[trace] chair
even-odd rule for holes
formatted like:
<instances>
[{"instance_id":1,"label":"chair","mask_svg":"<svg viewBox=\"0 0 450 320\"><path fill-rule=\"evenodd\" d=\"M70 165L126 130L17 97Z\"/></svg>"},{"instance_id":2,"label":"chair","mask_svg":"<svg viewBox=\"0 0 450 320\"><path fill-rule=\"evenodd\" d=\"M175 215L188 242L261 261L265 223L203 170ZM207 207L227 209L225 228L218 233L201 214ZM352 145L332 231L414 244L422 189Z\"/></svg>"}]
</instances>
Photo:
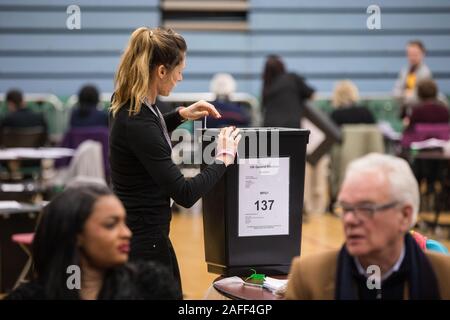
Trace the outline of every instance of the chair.
<instances>
[{"instance_id":1,"label":"chair","mask_svg":"<svg viewBox=\"0 0 450 320\"><path fill-rule=\"evenodd\" d=\"M2 145L7 148L24 148L29 147L33 148L40 147L44 145L46 141L46 135L45 128L40 126L35 127L4 127L1 132L2 138L1 136Z\"/></svg>"},{"instance_id":2,"label":"chair","mask_svg":"<svg viewBox=\"0 0 450 320\"><path fill-rule=\"evenodd\" d=\"M444 123L417 123L413 129L407 130L403 133L401 144L403 148L409 148L412 142L416 142L423 141L428 139L433 138L444 140L450 140L450 124Z\"/></svg>"},{"instance_id":3,"label":"chair","mask_svg":"<svg viewBox=\"0 0 450 320\"><path fill-rule=\"evenodd\" d=\"M44 146L46 141L47 135L45 128L41 126L37 126L35 127L3 127L1 133L1 146L8 148L35 148ZM13 160L8 162L8 167L11 177L16 180L20 180L29 177L39 176L41 168L41 160L23 160L21 161Z\"/></svg>"},{"instance_id":4,"label":"chair","mask_svg":"<svg viewBox=\"0 0 450 320\"><path fill-rule=\"evenodd\" d=\"M336 197L344 176L347 165L353 160L372 152L384 153L385 149L384 145L383 136L377 125L367 124L342 125L342 145L334 145L331 151L330 174L331 200L333 201Z\"/></svg>"},{"instance_id":5,"label":"chair","mask_svg":"<svg viewBox=\"0 0 450 320\"><path fill-rule=\"evenodd\" d=\"M438 192L435 188L436 182L440 182L440 188L446 188L447 182L445 173L447 172L448 163L444 160L422 157L412 157L410 160L410 164L417 179L421 185L422 209L425 210L433 208L436 210L436 219L435 226L437 225L438 213L440 210L437 206L440 196ZM433 138L444 140L450 140L450 124L446 123L417 123L413 128L404 132L401 144L406 153L410 149L411 143L418 142ZM434 203L434 205L430 205L430 196Z\"/></svg>"},{"instance_id":6,"label":"chair","mask_svg":"<svg viewBox=\"0 0 450 320\"><path fill-rule=\"evenodd\" d=\"M102 149L102 144L96 141L90 140L86 140L79 145L68 167L61 169L51 182L55 186L63 186L78 178L91 179L97 179L103 181L105 181L104 159Z\"/></svg>"},{"instance_id":7,"label":"chair","mask_svg":"<svg viewBox=\"0 0 450 320\"><path fill-rule=\"evenodd\" d=\"M17 234L13 234L12 237L12 241L18 244L28 256L28 259L19 276L14 285L13 289L17 288L25 279L31 268L32 262L32 255L30 249L29 249L33 241L34 237L34 233L21 233Z\"/></svg>"},{"instance_id":8,"label":"chair","mask_svg":"<svg viewBox=\"0 0 450 320\"><path fill-rule=\"evenodd\" d=\"M109 152L109 129L105 127L83 127L81 128L73 128L68 131L65 135L61 145L63 147L75 149L79 147L81 143L88 140L92 140L100 143L102 148L104 173L105 177L108 182L110 171L108 158ZM61 166L61 162L57 161L57 165ZM65 163L66 165L69 163Z\"/></svg>"}]
</instances>

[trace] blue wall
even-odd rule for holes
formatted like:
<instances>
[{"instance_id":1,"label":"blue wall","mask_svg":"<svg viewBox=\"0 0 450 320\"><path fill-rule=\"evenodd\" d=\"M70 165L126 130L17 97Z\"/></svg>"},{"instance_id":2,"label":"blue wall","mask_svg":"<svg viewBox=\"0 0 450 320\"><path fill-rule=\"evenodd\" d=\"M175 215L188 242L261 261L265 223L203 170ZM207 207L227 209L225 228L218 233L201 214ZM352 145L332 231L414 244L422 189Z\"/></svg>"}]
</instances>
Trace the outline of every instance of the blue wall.
<instances>
[{"instance_id":1,"label":"blue wall","mask_svg":"<svg viewBox=\"0 0 450 320\"><path fill-rule=\"evenodd\" d=\"M188 43L189 48L185 80L176 88L176 92L195 91L208 91L210 79L215 72L230 72L238 79L238 91L246 91L258 96L261 85L260 79L265 55L278 52L284 59L289 69L301 73L321 92L330 92L335 81L342 78L350 78L358 84L362 92L390 92L400 67L406 63L404 48L408 40L418 38L424 42L428 50L427 62L435 76L442 91L450 95L450 0L314 0L251 0L249 14L250 31L246 32L212 32L194 31L182 32ZM160 24L159 0L106 1L102 0L53 1L49 0L0 0L0 93L11 87L18 87L27 92L51 92L60 95L75 94L81 85L87 82L95 83L104 91L112 92L114 74L121 53L133 29L141 25L156 26ZM66 30L66 7L75 2L81 7L81 30ZM381 30L366 30L366 8L376 2L381 8Z\"/></svg>"}]
</instances>

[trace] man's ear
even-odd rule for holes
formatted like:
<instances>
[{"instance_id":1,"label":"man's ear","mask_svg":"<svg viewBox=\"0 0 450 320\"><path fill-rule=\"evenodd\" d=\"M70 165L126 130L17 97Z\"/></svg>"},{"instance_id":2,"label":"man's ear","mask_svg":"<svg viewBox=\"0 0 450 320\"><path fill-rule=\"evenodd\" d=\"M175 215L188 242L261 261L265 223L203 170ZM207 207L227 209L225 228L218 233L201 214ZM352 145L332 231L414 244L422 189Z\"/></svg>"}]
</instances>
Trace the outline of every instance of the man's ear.
<instances>
[{"instance_id":1,"label":"man's ear","mask_svg":"<svg viewBox=\"0 0 450 320\"><path fill-rule=\"evenodd\" d=\"M163 65L159 65L157 69L157 74L160 79L163 79L165 76L167 72L166 67Z\"/></svg>"},{"instance_id":2,"label":"man's ear","mask_svg":"<svg viewBox=\"0 0 450 320\"><path fill-rule=\"evenodd\" d=\"M407 232L410 228L411 230L411 226L413 219L413 207L409 204L404 204L401 210L401 225L402 231Z\"/></svg>"}]
</instances>

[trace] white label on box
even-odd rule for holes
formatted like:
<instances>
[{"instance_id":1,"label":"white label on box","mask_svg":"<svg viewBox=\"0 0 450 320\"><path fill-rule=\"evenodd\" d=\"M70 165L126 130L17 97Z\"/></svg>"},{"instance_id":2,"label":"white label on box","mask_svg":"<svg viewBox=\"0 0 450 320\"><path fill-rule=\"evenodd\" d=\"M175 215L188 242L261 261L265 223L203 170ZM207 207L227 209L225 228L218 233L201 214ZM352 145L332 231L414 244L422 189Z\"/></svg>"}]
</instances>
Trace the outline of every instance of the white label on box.
<instances>
[{"instance_id":1,"label":"white label on box","mask_svg":"<svg viewBox=\"0 0 450 320\"><path fill-rule=\"evenodd\" d=\"M278 158L239 159L239 195L238 193L239 212L238 237L282 235L289 235L289 157Z\"/></svg>"}]
</instances>

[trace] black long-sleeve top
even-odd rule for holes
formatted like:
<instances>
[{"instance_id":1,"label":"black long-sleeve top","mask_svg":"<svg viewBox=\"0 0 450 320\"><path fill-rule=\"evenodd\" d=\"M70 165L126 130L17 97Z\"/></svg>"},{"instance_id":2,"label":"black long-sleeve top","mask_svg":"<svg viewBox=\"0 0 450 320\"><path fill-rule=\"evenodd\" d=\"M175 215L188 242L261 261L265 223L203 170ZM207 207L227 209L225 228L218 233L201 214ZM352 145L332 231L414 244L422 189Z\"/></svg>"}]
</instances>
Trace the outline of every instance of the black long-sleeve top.
<instances>
[{"instance_id":1,"label":"black long-sleeve top","mask_svg":"<svg viewBox=\"0 0 450 320\"><path fill-rule=\"evenodd\" d=\"M310 87L302 77L294 73L286 73L277 77L270 86L266 90L263 95L264 127L281 127L300 128L300 119L304 116L305 108L305 104L306 100L310 99L314 92L314 88Z\"/></svg>"},{"instance_id":2,"label":"black long-sleeve top","mask_svg":"<svg viewBox=\"0 0 450 320\"><path fill-rule=\"evenodd\" d=\"M164 224L169 222L171 218L170 198L174 199L177 203L185 207L190 207L203 195L212 188L225 172L226 168L223 163L211 164L195 177L190 179L185 179L179 169L171 159L171 149L164 137L160 120L146 105L142 104L140 112L136 115L128 115L129 104L125 104L118 112L115 117L110 117L110 161L112 185L115 193L123 203L128 215L142 215L147 223L158 224ZM182 120L177 110L163 115L169 132L173 130L181 123Z\"/></svg>"},{"instance_id":3,"label":"black long-sleeve top","mask_svg":"<svg viewBox=\"0 0 450 320\"><path fill-rule=\"evenodd\" d=\"M363 106L350 106L346 107L341 107L343 108L333 110L330 116L333 121L339 126L347 124L375 124L376 120L370 110Z\"/></svg>"}]
</instances>

